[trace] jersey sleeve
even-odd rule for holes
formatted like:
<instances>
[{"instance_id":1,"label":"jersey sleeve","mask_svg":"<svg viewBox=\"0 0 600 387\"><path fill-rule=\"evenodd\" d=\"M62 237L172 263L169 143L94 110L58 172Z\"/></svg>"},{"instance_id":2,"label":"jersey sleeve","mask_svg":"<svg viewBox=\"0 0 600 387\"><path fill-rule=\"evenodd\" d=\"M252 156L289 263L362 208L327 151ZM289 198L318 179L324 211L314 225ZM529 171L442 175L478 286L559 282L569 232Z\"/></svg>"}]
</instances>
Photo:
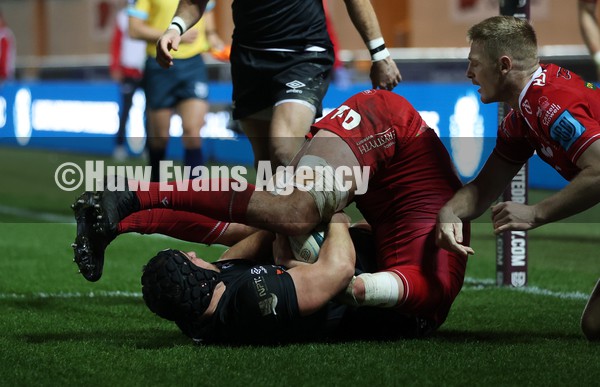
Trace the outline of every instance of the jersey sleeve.
<instances>
[{"instance_id":1,"label":"jersey sleeve","mask_svg":"<svg viewBox=\"0 0 600 387\"><path fill-rule=\"evenodd\" d=\"M525 108L525 113L526 118L538 133L539 137L550 142L545 146L549 146L562 153L574 166L583 152L595 141L600 138L600 92L594 84L585 81L578 76L559 66L548 65L546 72L547 82L541 77L533 83L526 95L526 99L521 103L522 107L528 101L531 105L530 112Z\"/></svg>"},{"instance_id":2,"label":"jersey sleeve","mask_svg":"<svg viewBox=\"0 0 600 387\"><path fill-rule=\"evenodd\" d=\"M130 4L128 8L128 15L134 17L144 20L148 20L150 9L150 4L149 0L137 0L134 4Z\"/></svg>"},{"instance_id":3,"label":"jersey sleeve","mask_svg":"<svg viewBox=\"0 0 600 387\"><path fill-rule=\"evenodd\" d=\"M574 165L581 155L592 143L600 138L600 126L598 122L592 115L586 102L575 95L568 95L568 102L565 102L566 107L558 112L553 120L551 120L546 124L542 121L542 128L556 145L564 150L567 156Z\"/></svg>"}]
</instances>

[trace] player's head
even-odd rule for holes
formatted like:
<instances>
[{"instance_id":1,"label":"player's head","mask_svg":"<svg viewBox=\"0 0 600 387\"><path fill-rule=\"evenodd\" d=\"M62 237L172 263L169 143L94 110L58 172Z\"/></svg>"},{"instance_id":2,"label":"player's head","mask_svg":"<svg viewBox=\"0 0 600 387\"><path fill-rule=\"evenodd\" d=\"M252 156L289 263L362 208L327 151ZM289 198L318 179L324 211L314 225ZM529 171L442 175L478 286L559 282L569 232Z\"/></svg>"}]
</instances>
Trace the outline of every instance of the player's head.
<instances>
[{"instance_id":1,"label":"player's head","mask_svg":"<svg viewBox=\"0 0 600 387\"><path fill-rule=\"evenodd\" d=\"M514 93L522 91L524 79L528 80L532 73L539 65L535 32L528 22L514 17L500 16L487 19L472 27L468 32L468 37L471 43L469 55L469 63L466 74L473 84L480 86L479 92L482 103L501 102L513 103L516 99Z\"/></svg>"},{"instance_id":2,"label":"player's head","mask_svg":"<svg viewBox=\"0 0 600 387\"><path fill-rule=\"evenodd\" d=\"M142 291L144 300L149 309L161 317L173 321L191 320L195 321L205 312L211 300L215 286L220 281L218 271L202 268L196 265L181 251L168 249L160 252L150 260L143 270L142 281Z\"/></svg>"},{"instance_id":3,"label":"player's head","mask_svg":"<svg viewBox=\"0 0 600 387\"><path fill-rule=\"evenodd\" d=\"M483 53L488 60L495 62L502 56L507 56L511 58L520 66L529 67L538 62L537 41L536 34L530 23L526 20L509 16L496 16L487 19L471 27L467 33L467 38L471 44L481 45Z\"/></svg>"}]
</instances>

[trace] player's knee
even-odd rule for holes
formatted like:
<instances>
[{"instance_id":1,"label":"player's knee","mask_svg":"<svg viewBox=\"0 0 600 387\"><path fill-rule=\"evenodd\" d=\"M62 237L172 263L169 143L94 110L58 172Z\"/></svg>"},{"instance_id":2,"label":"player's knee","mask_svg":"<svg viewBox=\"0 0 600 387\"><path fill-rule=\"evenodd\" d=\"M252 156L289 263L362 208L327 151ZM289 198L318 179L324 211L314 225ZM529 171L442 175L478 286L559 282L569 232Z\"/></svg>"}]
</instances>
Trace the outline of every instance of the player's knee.
<instances>
[{"instance_id":1,"label":"player's knee","mask_svg":"<svg viewBox=\"0 0 600 387\"><path fill-rule=\"evenodd\" d=\"M362 306L393 307L397 305L402 293L403 295L403 290L395 275L389 272L381 272L377 273L363 273L356 277L346 291L351 298L354 299L356 305Z\"/></svg>"}]
</instances>

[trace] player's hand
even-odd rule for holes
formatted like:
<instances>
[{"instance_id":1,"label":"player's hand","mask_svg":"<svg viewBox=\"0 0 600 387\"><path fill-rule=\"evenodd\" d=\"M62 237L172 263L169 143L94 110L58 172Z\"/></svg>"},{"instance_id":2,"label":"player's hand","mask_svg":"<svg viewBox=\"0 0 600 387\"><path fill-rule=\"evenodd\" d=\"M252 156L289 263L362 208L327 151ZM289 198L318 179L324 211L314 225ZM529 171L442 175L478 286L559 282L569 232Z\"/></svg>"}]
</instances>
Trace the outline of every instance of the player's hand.
<instances>
[{"instance_id":1,"label":"player's hand","mask_svg":"<svg viewBox=\"0 0 600 387\"><path fill-rule=\"evenodd\" d=\"M473 255L475 252L471 247L462 245L463 237L462 221L450 210L442 208L437 217L436 232L435 237L437 246L451 252L457 253L465 257L469 255Z\"/></svg>"},{"instance_id":2,"label":"player's hand","mask_svg":"<svg viewBox=\"0 0 600 387\"><path fill-rule=\"evenodd\" d=\"M514 230L526 231L534 228L540 225L535 223L536 215L535 210L533 206L525 205L509 201L507 202L502 202L495 205L491 208L492 214L492 220L495 234L499 234L505 231Z\"/></svg>"},{"instance_id":3,"label":"player's hand","mask_svg":"<svg viewBox=\"0 0 600 387\"><path fill-rule=\"evenodd\" d=\"M159 65L163 68L167 69L173 65L173 57L170 52L172 50L177 51L181 40L181 37L177 31L172 29L169 29L161 36L157 42L156 46L157 50L156 60Z\"/></svg>"},{"instance_id":4,"label":"player's hand","mask_svg":"<svg viewBox=\"0 0 600 387\"><path fill-rule=\"evenodd\" d=\"M387 57L387 58L379 61L373 62L370 71L370 76L373 88L377 89L378 88L387 90L391 90L401 82L402 78L399 70L396 64L391 57Z\"/></svg>"},{"instance_id":5,"label":"player's hand","mask_svg":"<svg viewBox=\"0 0 600 387\"><path fill-rule=\"evenodd\" d=\"M289 243L289 239L288 236L281 234L277 234L274 242L273 243L273 251L274 263L284 267L290 269L294 267L306 265L311 265L308 263L299 261L295 259Z\"/></svg>"}]
</instances>

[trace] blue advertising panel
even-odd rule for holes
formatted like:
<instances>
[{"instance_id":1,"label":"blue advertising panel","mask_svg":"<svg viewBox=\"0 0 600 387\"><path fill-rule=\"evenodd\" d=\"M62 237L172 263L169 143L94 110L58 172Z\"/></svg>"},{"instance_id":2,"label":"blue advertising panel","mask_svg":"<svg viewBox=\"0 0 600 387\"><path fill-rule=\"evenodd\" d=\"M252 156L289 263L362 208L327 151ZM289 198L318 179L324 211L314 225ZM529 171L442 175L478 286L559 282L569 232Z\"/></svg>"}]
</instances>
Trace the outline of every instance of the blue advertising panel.
<instances>
[{"instance_id":1,"label":"blue advertising panel","mask_svg":"<svg viewBox=\"0 0 600 387\"><path fill-rule=\"evenodd\" d=\"M0 145L54 149L64 151L106 155L112 154L119 121L119 87L113 82L14 82L0 85ZM475 87L467 83L448 84L436 83L404 83L393 90L411 102L427 122L438 134L451 154L461 178L466 182L472 179L480 169L494 147L498 121L496 104L485 105L481 103ZM211 112L206 116L206 124L202 131L204 156L213 162L231 164L253 164L252 150L246 137L228 129L230 122L229 108L231 95L231 84L212 83L210 87ZM129 152L134 155L140 155L144 150L145 144L144 115L145 99L141 91L135 95L126 132ZM530 186L538 188L559 189L567 183L560 176L535 156L530 163ZM358 84L342 90L332 84L324 100L324 113L338 107L350 96L371 86L367 84ZM171 138L167 156L177 160L182 158L181 119L175 115L171 122Z\"/></svg>"}]
</instances>

